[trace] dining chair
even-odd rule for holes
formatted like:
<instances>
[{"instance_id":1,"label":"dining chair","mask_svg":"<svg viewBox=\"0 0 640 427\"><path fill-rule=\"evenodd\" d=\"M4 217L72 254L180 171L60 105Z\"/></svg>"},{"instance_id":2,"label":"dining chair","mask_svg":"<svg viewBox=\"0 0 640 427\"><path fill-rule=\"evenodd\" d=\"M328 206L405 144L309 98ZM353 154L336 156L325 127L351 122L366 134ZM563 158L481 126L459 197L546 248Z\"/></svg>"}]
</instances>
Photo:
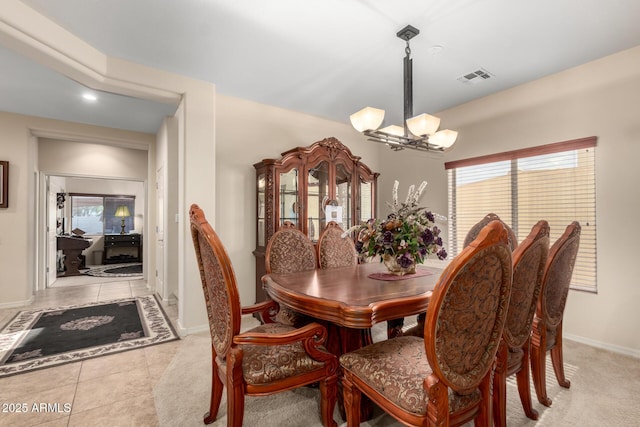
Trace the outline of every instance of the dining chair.
<instances>
[{"instance_id":1,"label":"dining chair","mask_svg":"<svg viewBox=\"0 0 640 427\"><path fill-rule=\"evenodd\" d=\"M512 228L501 219L497 214L493 213L489 213L483 218L475 224L468 232L463 243L463 247L465 247L473 241L474 241L481 229L485 226L492 221L497 220L502 222L506 229L508 233L509 239L509 245L512 251L518 246L518 240L516 235Z\"/></svg>"},{"instance_id":2,"label":"dining chair","mask_svg":"<svg viewBox=\"0 0 640 427\"><path fill-rule=\"evenodd\" d=\"M518 246L517 236L510 226L500 219L498 215L493 213L489 213L469 230L464 240L463 247L467 246L476 239L481 229L492 221L496 220L501 222L507 231L508 234L509 246L512 251ZM423 337L425 318L426 318L425 313L422 313L417 316L417 323L410 327L403 329L403 324L402 320L396 321L388 327L388 339L393 336L412 335Z\"/></svg>"},{"instance_id":3,"label":"dining chair","mask_svg":"<svg viewBox=\"0 0 640 427\"><path fill-rule=\"evenodd\" d=\"M317 246L318 250L318 260L319 268L332 268L356 265L358 262L358 255L353 240L349 237L342 238L343 231L336 222L330 221L320 235Z\"/></svg>"},{"instance_id":4,"label":"dining chair","mask_svg":"<svg viewBox=\"0 0 640 427\"><path fill-rule=\"evenodd\" d=\"M499 221L493 221L480 231L478 238L455 257L441 274L431 296L427 313L424 338L405 336L377 342L341 356L343 394L348 426L357 426L360 422L360 404L363 393L387 413L405 425L428 426L461 425L472 420L476 426L489 426L492 420L491 381L496 355L507 313L512 281L512 261L506 229Z\"/></svg>"},{"instance_id":5,"label":"dining chair","mask_svg":"<svg viewBox=\"0 0 640 427\"><path fill-rule=\"evenodd\" d=\"M313 244L307 236L302 232L291 221L285 221L281 227L275 232L268 242L265 253L265 270L267 274L274 273L279 274L315 270L317 265L316 250ZM299 327L305 324L313 321L313 319L288 307L281 307L274 319L278 322Z\"/></svg>"},{"instance_id":6,"label":"dining chair","mask_svg":"<svg viewBox=\"0 0 640 427\"><path fill-rule=\"evenodd\" d=\"M549 225L547 221L541 219L532 228L528 236L521 242L513 253L513 272L511 296L500 347L498 351L503 353L498 360L507 361L496 366L494 377L493 396L493 408L494 424L499 427L506 427L506 382L508 376L516 375L516 381L521 403L527 417L534 420L538 420L538 413L532 406L530 386L529 368L530 360L530 340L533 320L539 296L546 261L549 249Z\"/></svg>"},{"instance_id":7,"label":"dining chair","mask_svg":"<svg viewBox=\"0 0 640 427\"><path fill-rule=\"evenodd\" d=\"M546 367L545 361L547 352L550 352L552 364L558 384L565 388L570 388L570 381L566 379L564 371L562 334L563 314L579 247L581 230L580 222L574 221L566 227L564 232L554 243L550 248L543 277L540 295L533 323L531 347L531 370L538 401L545 406L550 406L552 402L546 392Z\"/></svg>"},{"instance_id":8,"label":"dining chair","mask_svg":"<svg viewBox=\"0 0 640 427\"><path fill-rule=\"evenodd\" d=\"M318 382L321 396L320 403L321 418L324 426L337 427L333 414L337 396L337 358L323 347L328 333L323 326L313 323L299 329L279 323L265 323L240 334L241 315L262 312L266 307L275 305L274 301L266 301L249 307L241 308L235 274L227 253L219 238L206 219L203 210L194 203L190 209L191 231L207 309L212 345L212 380L209 412L204 416L204 423L209 424L216 420L224 388L227 388L227 426L240 427L243 421L245 395L255 396L272 394Z\"/></svg>"}]
</instances>

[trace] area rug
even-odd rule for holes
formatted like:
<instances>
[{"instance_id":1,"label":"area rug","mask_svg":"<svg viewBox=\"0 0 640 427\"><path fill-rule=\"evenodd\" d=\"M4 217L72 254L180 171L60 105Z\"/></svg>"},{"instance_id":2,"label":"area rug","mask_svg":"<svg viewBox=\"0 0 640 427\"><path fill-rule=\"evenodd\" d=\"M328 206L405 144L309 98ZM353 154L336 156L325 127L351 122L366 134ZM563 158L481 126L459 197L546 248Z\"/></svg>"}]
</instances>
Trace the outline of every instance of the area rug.
<instances>
[{"instance_id":1,"label":"area rug","mask_svg":"<svg viewBox=\"0 0 640 427\"><path fill-rule=\"evenodd\" d=\"M0 377L21 373L33 370L144 347L174 340L179 338L154 294L132 298L127 298L97 303L19 312L0 332Z\"/></svg>"},{"instance_id":2,"label":"area rug","mask_svg":"<svg viewBox=\"0 0 640 427\"><path fill-rule=\"evenodd\" d=\"M91 276L100 277L125 277L142 276L142 263L129 263L127 264L110 265L100 266L94 267L83 273L83 274Z\"/></svg>"}]
</instances>

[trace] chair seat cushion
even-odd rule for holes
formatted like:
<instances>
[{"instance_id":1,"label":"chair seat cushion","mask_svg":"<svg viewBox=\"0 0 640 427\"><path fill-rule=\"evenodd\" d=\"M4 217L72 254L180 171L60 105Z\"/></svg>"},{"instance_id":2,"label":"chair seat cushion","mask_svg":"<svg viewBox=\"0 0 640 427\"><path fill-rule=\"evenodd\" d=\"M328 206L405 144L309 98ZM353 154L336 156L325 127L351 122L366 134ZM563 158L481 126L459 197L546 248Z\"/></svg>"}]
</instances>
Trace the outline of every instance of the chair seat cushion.
<instances>
[{"instance_id":1,"label":"chair seat cushion","mask_svg":"<svg viewBox=\"0 0 640 427\"><path fill-rule=\"evenodd\" d=\"M509 347L507 355L507 376L520 370L523 365L524 351L520 348L513 349Z\"/></svg>"},{"instance_id":2,"label":"chair seat cushion","mask_svg":"<svg viewBox=\"0 0 640 427\"><path fill-rule=\"evenodd\" d=\"M259 345L241 345L243 352L243 360L242 364L245 381L249 384L256 385L267 383L323 368L324 364L311 358L305 351L303 345L299 343L273 346ZM274 334L295 331L294 327L278 323L265 323L246 332L254 332Z\"/></svg>"},{"instance_id":3,"label":"chair seat cushion","mask_svg":"<svg viewBox=\"0 0 640 427\"><path fill-rule=\"evenodd\" d=\"M424 345L424 339L413 336L405 336L379 342L349 353L343 354L340 358L340 362L343 368L349 371L366 383L384 397L405 410L423 416L427 410L428 397L423 385L424 381L433 371L427 360ZM480 402L480 390L475 390L471 393L464 396L456 393L449 389L449 400L450 412L455 412Z\"/></svg>"}]
</instances>

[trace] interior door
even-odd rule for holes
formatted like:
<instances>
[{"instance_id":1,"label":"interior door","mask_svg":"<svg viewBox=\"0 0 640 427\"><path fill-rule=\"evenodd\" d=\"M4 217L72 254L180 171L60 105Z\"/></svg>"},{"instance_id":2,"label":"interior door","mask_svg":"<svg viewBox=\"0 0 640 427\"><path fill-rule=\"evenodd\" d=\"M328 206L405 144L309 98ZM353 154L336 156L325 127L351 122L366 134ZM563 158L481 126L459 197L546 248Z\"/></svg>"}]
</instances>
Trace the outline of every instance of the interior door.
<instances>
[{"instance_id":1,"label":"interior door","mask_svg":"<svg viewBox=\"0 0 640 427\"><path fill-rule=\"evenodd\" d=\"M46 177L47 183L46 224L46 232L47 250L46 265L47 271L46 278L46 286L49 287L56 281L57 275L57 216L58 212L57 203L57 192L63 192L62 188L48 177Z\"/></svg>"},{"instance_id":2,"label":"interior door","mask_svg":"<svg viewBox=\"0 0 640 427\"><path fill-rule=\"evenodd\" d=\"M164 196L164 168L162 165L156 172L156 196L157 200L156 243L156 289L165 301L169 299L169 291L165 286L164 260L165 256L164 251Z\"/></svg>"}]
</instances>

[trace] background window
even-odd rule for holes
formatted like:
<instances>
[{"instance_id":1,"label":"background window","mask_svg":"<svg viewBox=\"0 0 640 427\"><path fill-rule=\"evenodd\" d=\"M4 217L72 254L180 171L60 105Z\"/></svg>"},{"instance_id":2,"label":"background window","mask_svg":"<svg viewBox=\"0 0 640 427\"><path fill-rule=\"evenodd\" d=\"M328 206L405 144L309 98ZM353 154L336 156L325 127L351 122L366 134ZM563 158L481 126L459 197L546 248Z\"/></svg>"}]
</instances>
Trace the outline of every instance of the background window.
<instances>
[{"instance_id":1,"label":"background window","mask_svg":"<svg viewBox=\"0 0 640 427\"><path fill-rule=\"evenodd\" d=\"M595 155L596 137L582 139L447 163L449 186L449 252L452 257L462 250L462 245L467 232L473 225L490 212L497 214L516 231L519 242L523 240L537 221L544 219L548 221L551 229L550 242L555 242L573 220L577 220L582 227L579 251L572 278L572 288L597 291L595 176Z\"/></svg>"},{"instance_id":2,"label":"background window","mask_svg":"<svg viewBox=\"0 0 640 427\"><path fill-rule=\"evenodd\" d=\"M71 225L71 229L79 228L89 235L116 234L120 234L121 230L122 218L115 216L117 207L123 205L128 207L131 216L124 218L125 222L125 232L128 233L134 230L135 206L135 196L129 196L84 195L78 194L71 194L71 208L72 212Z\"/></svg>"}]
</instances>

